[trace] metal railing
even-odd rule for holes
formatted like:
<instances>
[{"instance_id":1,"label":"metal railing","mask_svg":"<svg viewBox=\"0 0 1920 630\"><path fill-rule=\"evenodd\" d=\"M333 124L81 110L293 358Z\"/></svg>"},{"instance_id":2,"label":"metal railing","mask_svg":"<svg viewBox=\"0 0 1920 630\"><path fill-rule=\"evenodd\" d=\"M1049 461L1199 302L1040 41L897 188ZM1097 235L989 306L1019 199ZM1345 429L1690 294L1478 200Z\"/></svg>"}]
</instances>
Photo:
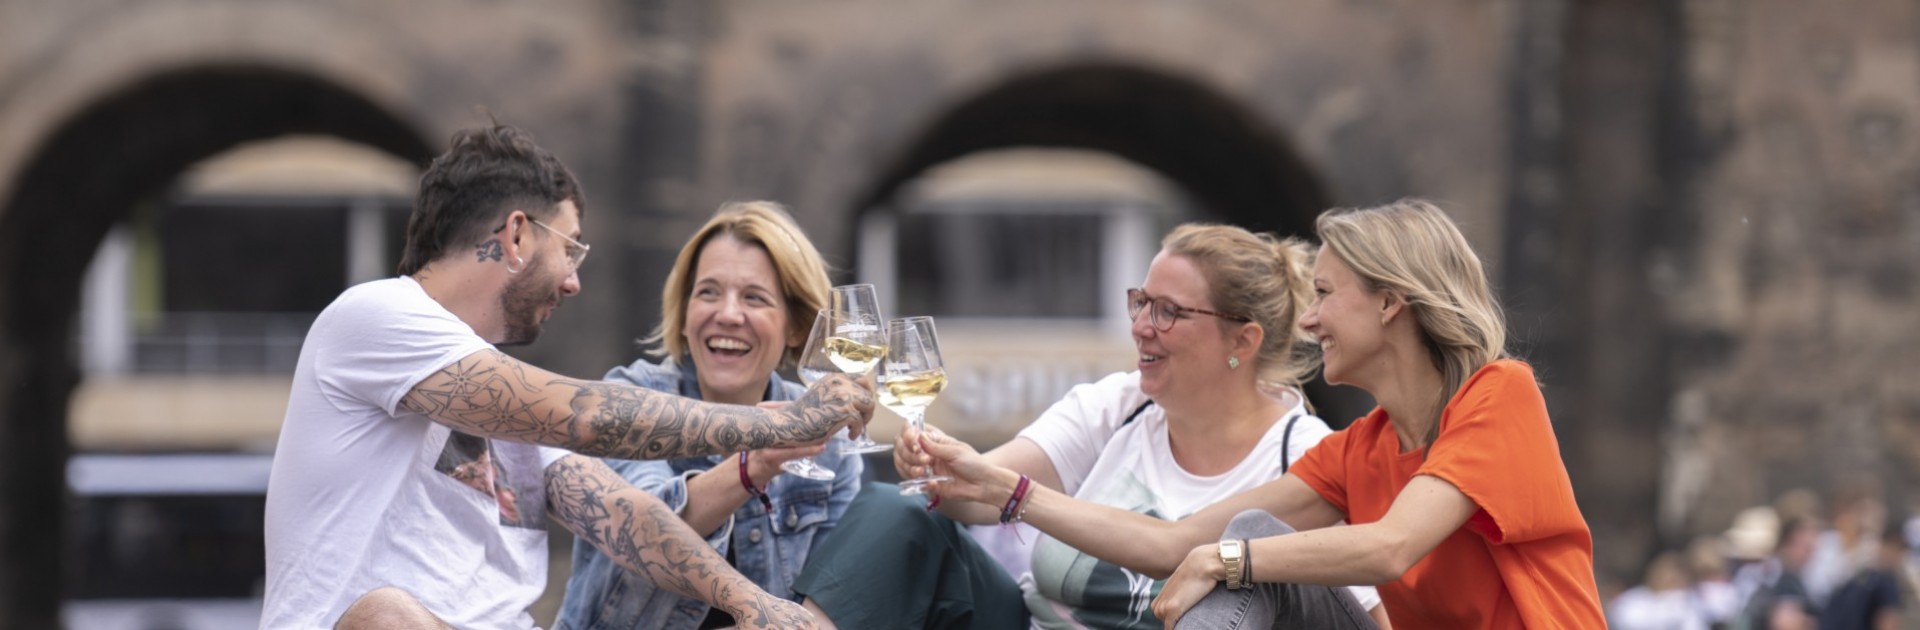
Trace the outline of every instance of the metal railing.
<instances>
[{"instance_id":1,"label":"metal railing","mask_svg":"<svg viewBox=\"0 0 1920 630\"><path fill-rule=\"evenodd\" d=\"M131 341L132 372L150 374L234 374L289 373L294 370L303 339L318 313L184 312L167 312L136 321Z\"/></svg>"}]
</instances>

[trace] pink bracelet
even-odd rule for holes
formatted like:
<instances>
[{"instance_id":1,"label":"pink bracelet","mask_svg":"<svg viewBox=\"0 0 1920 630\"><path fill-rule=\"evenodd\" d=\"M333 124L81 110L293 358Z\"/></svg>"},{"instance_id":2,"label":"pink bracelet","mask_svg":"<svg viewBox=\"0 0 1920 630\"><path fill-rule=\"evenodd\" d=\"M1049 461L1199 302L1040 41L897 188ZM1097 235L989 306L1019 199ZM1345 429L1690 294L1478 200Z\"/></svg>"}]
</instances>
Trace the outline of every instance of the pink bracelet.
<instances>
[{"instance_id":1,"label":"pink bracelet","mask_svg":"<svg viewBox=\"0 0 1920 630\"><path fill-rule=\"evenodd\" d=\"M1001 512L999 520L1000 524L1009 524L1018 519L1022 515L1021 510L1030 488L1031 481L1028 475L1022 474L1014 490Z\"/></svg>"}]
</instances>

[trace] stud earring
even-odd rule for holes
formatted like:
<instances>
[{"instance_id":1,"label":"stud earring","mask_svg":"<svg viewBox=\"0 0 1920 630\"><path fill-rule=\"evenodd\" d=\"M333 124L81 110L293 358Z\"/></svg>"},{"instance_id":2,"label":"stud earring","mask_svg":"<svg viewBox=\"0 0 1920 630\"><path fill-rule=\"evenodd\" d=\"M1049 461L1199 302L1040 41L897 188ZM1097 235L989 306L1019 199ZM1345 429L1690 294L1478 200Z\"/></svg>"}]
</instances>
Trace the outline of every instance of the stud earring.
<instances>
[{"instance_id":1,"label":"stud earring","mask_svg":"<svg viewBox=\"0 0 1920 630\"><path fill-rule=\"evenodd\" d=\"M1239 359L1235 356L1231 356L1227 359L1227 363L1230 369L1237 369L1240 363Z\"/></svg>"}]
</instances>

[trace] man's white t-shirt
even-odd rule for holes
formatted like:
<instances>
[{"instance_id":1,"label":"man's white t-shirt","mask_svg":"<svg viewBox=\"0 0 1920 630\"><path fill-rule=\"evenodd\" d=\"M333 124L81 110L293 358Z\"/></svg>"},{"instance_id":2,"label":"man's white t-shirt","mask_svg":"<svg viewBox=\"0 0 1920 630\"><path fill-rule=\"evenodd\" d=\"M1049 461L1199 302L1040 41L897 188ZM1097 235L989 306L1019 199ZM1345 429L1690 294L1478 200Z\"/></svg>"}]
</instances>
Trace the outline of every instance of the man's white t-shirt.
<instances>
[{"instance_id":1,"label":"man's white t-shirt","mask_svg":"<svg viewBox=\"0 0 1920 630\"><path fill-rule=\"evenodd\" d=\"M471 436L399 408L400 401L418 382L460 359L494 347L429 296L413 278L401 277L360 284L347 290L318 316L302 347L270 477L265 516L267 580L261 628L331 628L346 608L363 594L384 586L400 586L449 624L459 628L530 628L534 622L525 609L542 594L547 576L544 470L567 451ZM467 385L479 394L492 385L482 378Z\"/></svg>"},{"instance_id":2,"label":"man's white t-shirt","mask_svg":"<svg viewBox=\"0 0 1920 630\"><path fill-rule=\"evenodd\" d=\"M1094 383L1077 386L1018 435L1033 441L1046 453L1060 476L1064 492L1079 499L1170 520L1181 519L1214 503L1283 476L1283 462L1295 461L1331 432L1323 420L1308 413L1300 402L1283 414L1248 455L1232 469L1218 476L1194 476L1172 458L1164 410L1152 405L1128 421L1149 399L1141 392L1139 372L1114 373ZM1033 546L1031 572L1020 579L1035 627L1048 630L1088 628L1160 628L1149 607L1163 582L1097 559L1044 534ZM1364 608L1370 609L1380 601L1374 588L1350 587Z\"/></svg>"}]
</instances>

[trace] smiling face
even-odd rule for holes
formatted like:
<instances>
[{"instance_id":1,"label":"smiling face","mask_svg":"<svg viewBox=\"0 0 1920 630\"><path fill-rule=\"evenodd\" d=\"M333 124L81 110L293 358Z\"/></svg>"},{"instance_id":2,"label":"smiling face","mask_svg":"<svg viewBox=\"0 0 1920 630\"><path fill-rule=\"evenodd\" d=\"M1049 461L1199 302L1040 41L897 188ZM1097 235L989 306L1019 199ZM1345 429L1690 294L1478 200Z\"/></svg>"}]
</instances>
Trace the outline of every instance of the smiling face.
<instances>
[{"instance_id":1,"label":"smiling face","mask_svg":"<svg viewBox=\"0 0 1920 630\"><path fill-rule=\"evenodd\" d=\"M1302 327L1319 342L1322 350L1325 380L1333 384L1354 385L1366 390L1365 368L1384 345L1385 331L1381 308L1386 298L1382 292L1369 289L1363 279L1329 248L1322 246L1316 256L1313 274L1314 301L1302 319Z\"/></svg>"},{"instance_id":2,"label":"smiling face","mask_svg":"<svg viewBox=\"0 0 1920 630\"><path fill-rule=\"evenodd\" d=\"M765 249L725 233L713 237L697 255L682 334L697 371L702 395L707 401L750 404L762 401L772 372L778 367L787 348L798 343L791 336L787 309L778 274Z\"/></svg>"},{"instance_id":3,"label":"smiling face","mask_svg":"<svg viewBox=\"0 0 1920 630\"><path fill-rule=\"evenodd\" d=\"M579 293L581 288L576 271L568 259L565 239L529 223L525 224L522 251L526 252L526 267L513 276L500 297L500 309L504 316L505 334L498 346L529 345L540 336L544 323L567 297ZM579 211L570 199L559 203L559 211L549 225L554 231L578 239L580 235Z\"/></svg>"},{"instance_id":4,"label":"smiling face","mask_svg":"<svg viewBox=\"0 0 1920 630\"><path fill-rule=\"evenodd\" d=\"M1209 315L1182 313L1167 331L1158 330L1152 325L1150 309L1143 309L1132 319L1131 332L1138 351L1142 391L1164 406L1170 401L1177 405L1204 393L1208 387L1226 378L1231 339L1221 326L1221 320ZM1161 251L1153 260L1141 290L1157 300L1170 302L1181 307L1217 310L1209 298L1210 286L1198 266L1191 259Z\"/></svg>"}]
</instances>

